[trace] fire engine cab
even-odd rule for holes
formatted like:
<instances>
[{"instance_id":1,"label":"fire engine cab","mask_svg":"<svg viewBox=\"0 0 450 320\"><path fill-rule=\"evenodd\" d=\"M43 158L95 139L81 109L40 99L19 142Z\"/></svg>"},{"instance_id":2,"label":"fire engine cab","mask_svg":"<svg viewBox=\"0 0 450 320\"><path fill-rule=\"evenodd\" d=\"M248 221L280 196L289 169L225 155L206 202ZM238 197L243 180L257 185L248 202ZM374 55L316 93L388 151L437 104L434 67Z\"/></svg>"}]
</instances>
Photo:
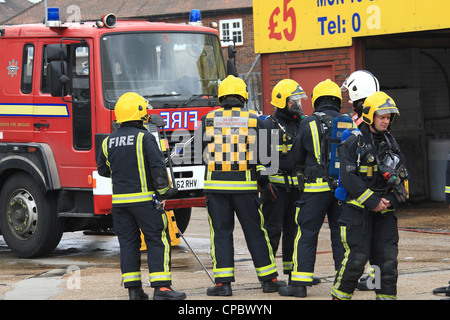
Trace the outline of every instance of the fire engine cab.
<instances>
[{"instance_id":1,"label":"fire engine cab","mask_svg":"<svg viewBox=\"0 0 450 320\"><path fill-rule=\"evenodd\" d=\"M65 231L92 230L112 227L111 210L111 180L97 176L96 159L102 140L114 130L114 106L120 95L130 91L137 92L148 100L152 108L148 114L159 114L165 122L176 185L178 189L177 196L166 201L166 209L174 209L180 230L184 231L189 221L191 207L204 206L203 186L204 170L201 160L202 150L196 150L191 142L201 117L218 106L217 95L218 85L227 75L217 30L203 26L198 22L183 24L156 23L145 20L120 20L110 13L97 22L61 23L57 13L50 11L44 23L0 27L0 229L8 246L20 257L36 257L51 252L58 244Z\"/></svg>"}]
</instances>

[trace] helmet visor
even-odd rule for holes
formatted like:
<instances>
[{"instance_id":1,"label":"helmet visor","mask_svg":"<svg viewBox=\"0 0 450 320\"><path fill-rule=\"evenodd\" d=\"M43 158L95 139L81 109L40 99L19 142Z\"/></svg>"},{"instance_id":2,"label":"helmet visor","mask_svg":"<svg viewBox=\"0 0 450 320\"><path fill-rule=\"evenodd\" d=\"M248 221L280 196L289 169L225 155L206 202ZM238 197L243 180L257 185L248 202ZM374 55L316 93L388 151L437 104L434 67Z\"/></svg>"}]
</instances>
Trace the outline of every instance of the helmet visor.
<instances>
[{"instance_id":1,"label":"helmet visor","mask_svg":"<svg viewBox=\"0 0 450 320\"><path fill-rule=\"evenodd\" d=\"M374 113L379 115L392 114L398 114L399 116L399 111L398 109L392 101L391 99L387 99L386 102L381 105L376 109Z\"/></svg>"},{"instance_id":2,"label":"helmet visor","mask_svg":"<svg viewBox=\"0 0 450 320\"><path fill-rule=\"evenodd\" d=\"M399 114L399 112L397 108L396 107L392 107L382 108L382 110L381 107L379 109L375 111L375 114L381 115L390 114Z\"/></svg>"},{"instance_id":3,"label":"helmet visor","mask_svg":"<svg viewBox=\"0 0 450 320\"><path fill-rule=\"evenodd\" d=\"M299 104L301 104L301 99L303 99L307 100L308 98L306 94L304 93L300 93L302 94L297 94L289 96L288 99L289 101L294 103L297 102Z\"/></svg>"}]
</instances>

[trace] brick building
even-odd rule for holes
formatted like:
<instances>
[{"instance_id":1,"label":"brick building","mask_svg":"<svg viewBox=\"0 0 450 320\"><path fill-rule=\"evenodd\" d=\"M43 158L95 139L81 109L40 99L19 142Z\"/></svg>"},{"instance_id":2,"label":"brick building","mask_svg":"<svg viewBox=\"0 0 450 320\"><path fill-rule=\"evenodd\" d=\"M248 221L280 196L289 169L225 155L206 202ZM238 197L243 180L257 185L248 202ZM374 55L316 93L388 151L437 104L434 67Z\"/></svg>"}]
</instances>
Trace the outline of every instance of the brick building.
<instances>
[{"instance_id":1,"label":"brick building","mask_svg":"<svg viewBox=\"0 0 450 320\"><path fill-rule=\"evenodd\" d=\"M450 23L446 16L449 6L448 1L405 0L391 1L380 0L364 1L331 0L274 2L269 0L254 1L255 53L261 54L262 96L263 109L265 113L271 112L270 99L271 88L282 78L291 78L299 82L309 95L317 83L328 78L340 85L354 70L367 69L379 79L381 89L393 97L401 113L392 130L409 160L408 164L411 172L410 193L412 199L444 200L445 166L450 149ZM352 113L348 93L343 93L343 112ZM310 100L304 103L305 114L311 114L313 110Z\"/></svg>"}]
</instances>

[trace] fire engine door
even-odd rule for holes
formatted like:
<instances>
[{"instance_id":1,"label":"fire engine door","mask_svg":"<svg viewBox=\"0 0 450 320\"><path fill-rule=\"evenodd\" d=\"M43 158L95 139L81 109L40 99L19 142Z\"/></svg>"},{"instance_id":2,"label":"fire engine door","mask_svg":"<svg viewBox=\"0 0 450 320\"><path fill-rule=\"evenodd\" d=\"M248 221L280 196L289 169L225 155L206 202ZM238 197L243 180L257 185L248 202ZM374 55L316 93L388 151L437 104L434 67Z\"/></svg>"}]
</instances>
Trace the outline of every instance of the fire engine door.
<instances>
[{"instance_id":1,"label":"fire engine door","mask_svg":"<svg viewBox=\"0 0 450 320\"><path fill-rule=\"evenodd\" d=\"M33 115L32 79L34 54L34 44L30 42L24 43L24 40L17 40L5 41L5 45L0 55L0 65L5 66L0 72L1 82L2 98L0 102L0 142L5 141L28 142L32 140L33 134L33 129L32 125Z\"/></svg>"},{"instance_id":2,"label":"fire engine door","mask_svg":"<svg viewBox=\"0 0 450 320\"><path fill-rule=\"evenodd\" d=\"M35 116L34 123L35 130L34 135L36 141L49 144L55 156L62 187L87 187L87 176L95 164L95 160L92 139L92 123L90 81L91 74L90 69L90 47L88 43L62 41L66 46L67 55L63 58L67 66L66 74L69 78L69 94L63 97L51 97L49 81L49 65L52 58L46 54L47 45L60 43L50 43L45 40L40 40L39 47L42 51L41 93L35 96L34 106L47 106L48 113Z\"/></svg>"}]
</instances>

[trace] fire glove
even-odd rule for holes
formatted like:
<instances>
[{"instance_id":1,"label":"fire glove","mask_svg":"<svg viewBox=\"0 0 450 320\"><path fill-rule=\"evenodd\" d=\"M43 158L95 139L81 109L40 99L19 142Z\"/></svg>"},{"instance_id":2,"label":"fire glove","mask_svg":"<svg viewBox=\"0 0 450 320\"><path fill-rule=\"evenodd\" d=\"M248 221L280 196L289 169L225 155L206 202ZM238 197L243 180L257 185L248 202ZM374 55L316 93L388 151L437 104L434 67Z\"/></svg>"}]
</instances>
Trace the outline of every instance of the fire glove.
<instances>
[{"instance_id":1,"label":"fire glove","mask_svg":"<svg viewBox=\"0 0 450 320\"><path fill-rule=\"evenodd\" d=\"M395 184L393 190L396 200L400 203L402 203L406 202L406 198L407 200L408 193L402 184Z\"/></svg>"},{"instance_id":2,"label":"fire glove","mask_svg":"<svg viewBox=\"0 0 450 320\"><path fill-rule=\"evenodd\" d=\"M276 193L278 190L269 180L267 176L261 176L258 180L258 186L260 191L265 199L270 199L271 201L275 201L276 199Z\"/></svg>"},{"instance_id":3,"label":"fire glove","mask_svg":"<svg viewBox=\"0 0 450 320\"><path fill-rule=\"evenodd\" d=\"M161 200L166 200L168 198L172 197L176 195L178 190L176 187L169 187L169 188L165 193L161 194L158 195L158 199Z\"/></svg>"},{"instance_id":4,"label":"fire glove","mask_svg":"<svg viewBox=\"0 0 450 320\"><path fill-rule=\"evenodd\" d=\"M264 198L269 199L272 201L275 201L276 199L276 193L278 190L272 183L268 183L265 187L266 188L262 188L262 193Z\"/></svg>"}]
</instances>

